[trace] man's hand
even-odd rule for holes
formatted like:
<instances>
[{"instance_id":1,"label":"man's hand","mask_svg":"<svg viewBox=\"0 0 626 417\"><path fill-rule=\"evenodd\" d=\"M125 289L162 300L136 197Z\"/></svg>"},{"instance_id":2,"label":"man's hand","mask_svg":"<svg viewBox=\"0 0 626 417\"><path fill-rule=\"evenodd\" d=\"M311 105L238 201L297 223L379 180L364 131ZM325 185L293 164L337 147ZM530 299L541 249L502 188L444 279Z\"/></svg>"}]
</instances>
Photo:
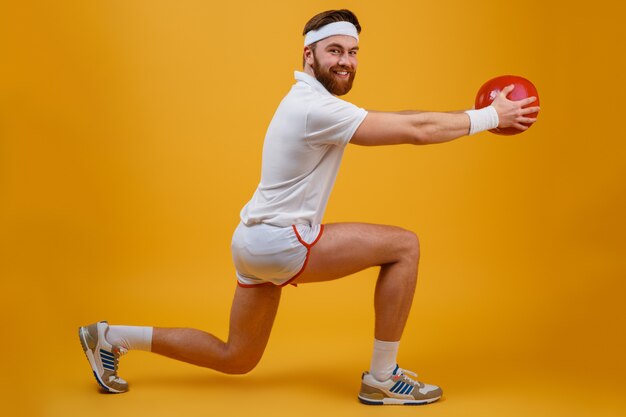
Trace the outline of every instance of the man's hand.
<instances>
[{"instance_id":1,"label":"man's hand","mask_svg":"<svg viewBox=\"0 0 626 417\"><path fill-rule=\"evenodd\" d=\"M515 85L509 85L503 89L494 100L492 104L498 113L499 121L498 128L502 128L513 127L523 131L528 129L529 125L537 121L537 117L528 117L528 115L539 112L540 106L525 107L536 101L536 97L530 97L516 101L512 101L507 98L508 94L513 91Z\"/></svg>"}]
</instances>

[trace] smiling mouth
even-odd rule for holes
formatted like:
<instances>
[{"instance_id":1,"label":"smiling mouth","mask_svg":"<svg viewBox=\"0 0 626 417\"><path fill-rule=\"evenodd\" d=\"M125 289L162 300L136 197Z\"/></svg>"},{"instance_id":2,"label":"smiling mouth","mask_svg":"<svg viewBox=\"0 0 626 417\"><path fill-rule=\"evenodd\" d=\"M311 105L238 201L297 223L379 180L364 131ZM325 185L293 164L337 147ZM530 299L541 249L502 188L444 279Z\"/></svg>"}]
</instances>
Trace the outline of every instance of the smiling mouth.
<instances>
[{"instance_id":1,"label":"smiling mouth","mask_svg":"<svg viewBox=\"0 0 626 417\"><path fill-rule=\"evenodd\" d=\"M351 72L343 70L341 71L334 71L332 72L340 77L345 78L347 78Z\"/></svg>"}]
</instances>

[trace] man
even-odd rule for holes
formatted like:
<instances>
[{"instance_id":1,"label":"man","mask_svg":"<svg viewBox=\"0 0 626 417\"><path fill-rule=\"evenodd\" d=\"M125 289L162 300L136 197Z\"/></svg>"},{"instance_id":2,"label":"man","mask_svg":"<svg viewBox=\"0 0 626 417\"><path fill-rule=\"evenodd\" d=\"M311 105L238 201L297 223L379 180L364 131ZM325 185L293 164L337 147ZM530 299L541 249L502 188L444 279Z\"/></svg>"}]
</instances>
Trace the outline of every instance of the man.
<instances>
[{"instance_id":1,"label":"man","mask_svg":"<svg viewBox=\"0 0 626 417\"><path fill-rule=\"evenodd\" d=\"M338 98L350 91L357 69L358 37L361 28L355 15L347 10L321 12L307 23L304 30L303 72L295 72L296 83L278 107L265 138L261 181L253 197L241 212L241 222L233 234L232 248L238 283L231 311L229 336L226 342L200 330L123 326L111 326L102 321L79 329L80 340L98 382L108 392L125 392L129 385L117 375L118 358L128 350L139 349L231 374L247 373L254 368L264 352L278 307L282 286L338 279L370 267L381 267L375 291L375 332L374 349L369 372L363 373L359 400L366 404L420 404L436 401L443 393L439 387L416 381L395 362L399 344L411 305L416 284L420 242L412 232L390 226L350 223L322 224L322 218L346 145L350 143L363 146L440 143L492 128L513 126L521 130L536 120L525 115L538 111L539 107L527 107L535 98L512 102L505 97L513 88L506 87L488 108L459 113L409 112L395 113L366 111Z\"/></svg>"}]
</instances>

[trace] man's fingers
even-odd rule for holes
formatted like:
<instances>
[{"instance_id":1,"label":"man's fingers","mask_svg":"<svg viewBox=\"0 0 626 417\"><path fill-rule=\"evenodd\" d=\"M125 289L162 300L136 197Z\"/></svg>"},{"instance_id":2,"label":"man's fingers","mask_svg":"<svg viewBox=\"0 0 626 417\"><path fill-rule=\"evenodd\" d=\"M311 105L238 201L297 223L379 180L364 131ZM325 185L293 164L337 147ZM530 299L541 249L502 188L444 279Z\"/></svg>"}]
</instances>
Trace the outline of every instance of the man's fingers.
<instances>
[{"instance_id":1,"label":"man's fingers","mask_svg":"<svg viewBox=\"0 0 626 417\"><path fill-rule=\"evenodd\" d=\"M539 106L535 106L531 107L528 107L522 108L520 113L523 115L530 114L534 113L539 112L540 108Z\"/></svg>"},{"instance_id":2,"label":"man's fingers","mask_svg":"<svg viewBox=\"0 0 626 417\"><path fill-rule=\"evenodd\" d=\"M507 98L508 94L512 92L515 86L513 84L507 86L502 89L500 94Z\"/></svg>"},{"instance_id":3,"label":"man's fingers","mask_svg":"<svg viewBox=\"0 0 626 417\"><path fill-rule=\"evenodd\" d=\"M529 97L521 100L518 102L524 106L524 107L536 101L538 99L534 96L533 96L531 97Z\"/></svg>"}]
</instances>

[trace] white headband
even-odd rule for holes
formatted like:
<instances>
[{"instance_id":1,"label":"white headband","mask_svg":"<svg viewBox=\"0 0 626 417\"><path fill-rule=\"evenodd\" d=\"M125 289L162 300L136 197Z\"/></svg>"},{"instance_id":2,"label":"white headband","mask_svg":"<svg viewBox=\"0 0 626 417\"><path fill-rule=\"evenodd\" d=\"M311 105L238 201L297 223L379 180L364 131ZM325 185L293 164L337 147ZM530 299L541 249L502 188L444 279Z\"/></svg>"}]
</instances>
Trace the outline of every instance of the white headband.
<instances>
[{"instance_id":1,"label":"white headband","mask_svg":"<svg viewBox=\"0 0 626 417\"><path fill-rule=\"evenodd\" d=\"M318 41L331 36L340 35L347 35L353 37L358 41L359 39L357 29L351 22L341 21L330 23L316 30L312 30L306 33L304 42L304 46L310 45Z\"/></svg>"}]
</instances>

